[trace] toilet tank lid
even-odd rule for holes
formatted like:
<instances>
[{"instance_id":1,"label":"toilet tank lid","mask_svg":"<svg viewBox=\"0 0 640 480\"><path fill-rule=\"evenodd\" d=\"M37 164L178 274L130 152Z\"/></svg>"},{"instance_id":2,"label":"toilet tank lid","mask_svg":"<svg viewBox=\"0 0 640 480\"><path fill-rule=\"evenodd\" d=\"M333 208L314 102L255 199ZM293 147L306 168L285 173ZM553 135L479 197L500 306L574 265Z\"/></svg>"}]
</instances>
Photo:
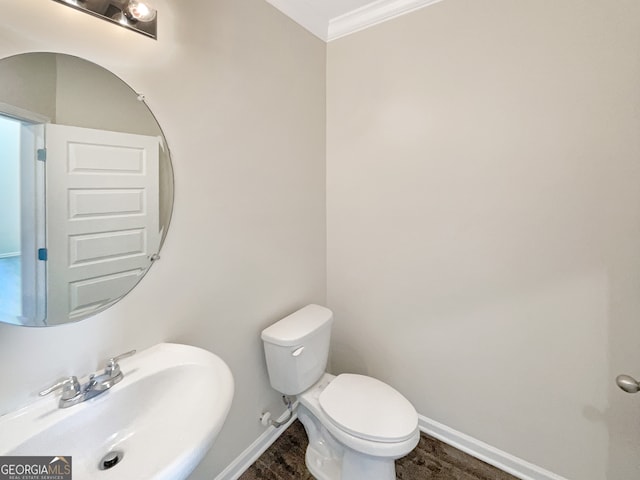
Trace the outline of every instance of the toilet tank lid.
<instances>
[{"instance_id":1,"label":"toilet tank lid","mask_svg":"<svg viewBox=\"0 0 640 480\"><path fill-rule=\"evenodd\" d=\"M269 343L281 346L291 346L300 345L306 338L314 333L320 328L330 326L333 318L332 311L325 307L314 304L310 304L284 318L263 330L261 336L262 340Z\"/></svg>"}]
</instances>

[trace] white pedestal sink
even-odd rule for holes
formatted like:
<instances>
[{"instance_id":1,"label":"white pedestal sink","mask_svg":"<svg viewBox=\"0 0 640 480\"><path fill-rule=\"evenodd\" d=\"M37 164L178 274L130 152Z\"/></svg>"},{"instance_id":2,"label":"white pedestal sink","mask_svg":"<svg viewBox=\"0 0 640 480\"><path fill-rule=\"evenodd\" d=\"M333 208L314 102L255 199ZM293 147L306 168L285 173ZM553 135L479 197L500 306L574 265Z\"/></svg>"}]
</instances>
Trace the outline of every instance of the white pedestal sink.
<instances>
[{"instance_id":1,"label":"white pedestal sink","mask_svg":"<svg viewBox=\"0 0 640 480\"><path fill-rule=\"evenodd\" d=\"M73 479L136 480L179 480L187 477L207 453L225 420L231 405L234 387L232 374L226 364L217 356L207 351L191 346L164 343L156 345L120 363L125 379L104 393L83 403L64 409L58 408L58 397L47 397L17 411L0 417L0 456L14 455L72 456ZM104 470L102 459L111 452L121 455L115 465Z\"/></svg>"}]
</instances>

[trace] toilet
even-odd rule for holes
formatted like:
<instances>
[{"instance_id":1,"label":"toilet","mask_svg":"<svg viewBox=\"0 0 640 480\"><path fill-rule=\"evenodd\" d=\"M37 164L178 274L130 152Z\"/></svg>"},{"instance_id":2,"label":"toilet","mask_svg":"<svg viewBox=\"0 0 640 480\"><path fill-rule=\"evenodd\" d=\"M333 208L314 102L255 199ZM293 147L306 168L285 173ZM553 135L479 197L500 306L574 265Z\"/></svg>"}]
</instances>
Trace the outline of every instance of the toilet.
<instances>
[{"instance_id":1,"label":"toilet","mask_svg":"<svg viewBox=\"0 0 640 480\"><path fill-rule=\"evenodd\" d=\"M404 396L387 384L368 376L353 374L342 374L335 376L325 372L328 357L333 314L328 308L311 304L297 311L263 330L262 335L269 378L273 388L286 395L297 396L299 401L298 416L306 431L309 441L305 460L310 473L318 480L395 480L395 460L408 454L418 443L420 436L417 411Z\"/></svg>"}]
</instances>

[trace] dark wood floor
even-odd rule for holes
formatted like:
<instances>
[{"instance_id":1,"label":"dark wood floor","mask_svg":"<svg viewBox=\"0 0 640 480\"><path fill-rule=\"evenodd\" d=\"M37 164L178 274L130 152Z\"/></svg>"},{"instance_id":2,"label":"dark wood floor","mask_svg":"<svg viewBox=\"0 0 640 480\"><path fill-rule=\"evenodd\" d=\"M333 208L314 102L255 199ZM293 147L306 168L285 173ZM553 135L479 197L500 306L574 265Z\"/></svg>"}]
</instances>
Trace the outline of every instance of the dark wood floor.
<instances>
[{"instance_id":1,"label":"dark wood floor","mask_svg":"<svg viewBox=\"0 0 640 480\"><path fill-rule=\"evenodd\" d=\"M512 476L422 433L420 443L410 454L396 462L397 479L410 480L518 480ZM278 439L238 480L315 480L305 467L305 452L307 445L307 438L301 423L296 420Z\"/></svg>"}]
</instances>

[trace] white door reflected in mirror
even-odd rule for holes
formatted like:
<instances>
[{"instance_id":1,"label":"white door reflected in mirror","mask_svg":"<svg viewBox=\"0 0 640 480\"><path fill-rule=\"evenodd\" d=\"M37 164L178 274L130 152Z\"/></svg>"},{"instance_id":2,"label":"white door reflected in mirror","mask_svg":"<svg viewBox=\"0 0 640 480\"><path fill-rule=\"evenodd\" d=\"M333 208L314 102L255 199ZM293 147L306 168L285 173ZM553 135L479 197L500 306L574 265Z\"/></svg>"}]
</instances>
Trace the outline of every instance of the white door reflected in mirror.
<instances>
[{"instance_id":1,"label":"white door reflected in mirror","mask_svg":"<svg viewBox=\"0 0 640 480\"><path fill-rule=\"evenodd\" d=\"M70 320L87 315L114 302L131 290L150 265L152 256L158 252L160 245L158 186L159 139L156 137L59 125L46 125L47 217L47 277L56 280L48 283L47 318Z\"/></svg>"}]
</instances>

